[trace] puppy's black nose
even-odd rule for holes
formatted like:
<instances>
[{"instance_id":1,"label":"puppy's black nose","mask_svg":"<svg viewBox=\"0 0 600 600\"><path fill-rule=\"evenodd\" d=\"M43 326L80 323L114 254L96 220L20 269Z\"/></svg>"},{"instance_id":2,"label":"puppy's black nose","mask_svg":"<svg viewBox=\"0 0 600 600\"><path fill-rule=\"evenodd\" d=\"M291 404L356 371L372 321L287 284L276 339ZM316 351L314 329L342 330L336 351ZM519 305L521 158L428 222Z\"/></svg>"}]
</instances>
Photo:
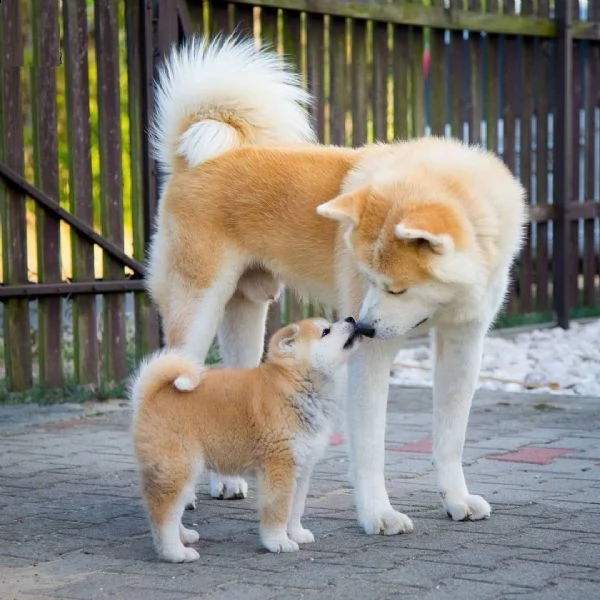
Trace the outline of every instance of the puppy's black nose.
<instances>
[{"instance_id":1,"label":"puppy's black nose","mask_svg":"<svg viewBox=\"0 0 600 600\"><path fill-rule=\"evenodd\" d=\"M343 320L348 323L355 324L355 319L352 317L347 317L347 318Z\"/></svg>"},{"instance_id":2,"label":"puppy's black nose","mask_svg":"<svg viewBox=\"0 0 600 600\"><path fill-rule=\"evenodd\" d=\"M370 325L358 322L355 326L355 332L366 337L371 338L375 338L375 328Z\"/></svg>"}]
</instances>

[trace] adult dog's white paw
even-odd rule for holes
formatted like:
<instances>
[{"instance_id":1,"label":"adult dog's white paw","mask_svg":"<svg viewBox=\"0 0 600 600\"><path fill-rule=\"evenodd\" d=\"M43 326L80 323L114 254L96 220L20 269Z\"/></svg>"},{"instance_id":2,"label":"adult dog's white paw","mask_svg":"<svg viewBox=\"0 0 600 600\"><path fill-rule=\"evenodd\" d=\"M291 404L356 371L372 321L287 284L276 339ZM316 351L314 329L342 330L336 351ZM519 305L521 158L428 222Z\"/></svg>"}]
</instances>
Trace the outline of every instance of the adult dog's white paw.
<instances>
[{"instance_id":1,"label":"adult dog's white paw","mask_svg":"<svg viewBox=\"0 0 600 600\"><path fill-rule=\"evenodd\" d=\"M297 542L291 539L290 539L285 531L275 530L277 531L261 530L260 534L262 543L265 548L271 552L275 553L286 552L294 552L300 550Z\"/></svg>"},{"instance_id":2,"label":"adult dog's white paw","mask_svg":"<svg viewBox=\"0 0 600 600\"><path fill-rule=\"evenodd\" d=\"M411 519L406 515L397 511L390 507L382 510L364 511L359 517L359 522L366 533L371 535L376 534L392 535L412 532L414 527Z\"/></svg>"},{"instance_id":3,"label":"adult dog's white paw","mask_svg":"<svg viewBox=\"0 0 600 600\"><path fill-rule=\"evenodd\" d=\"M189 529L182 526L180 528L180 538L183 544L189 544L196 543L200 539L200 535L197 531L193 529Z\"/></svg>"},{"instance_id":4,"label":"adult dog's white paw","mask_svg":"<svg viewBox=\"0 0 600 600\"><path fill-rule=\"evenodd\" d=\"M197 496L194 494L193 498L186 504L185 509L188 510L196 510L197 506Z\"/></svg>"},{"instance_id":5,"label":"adult dog's white paw","mask_svg":"<svg viewBox=\"0 0 600 600\"><path fill-rule=\"evenodd\" d=\"M444 507L449 517L456 521L473 520L488 519L491 513L491 508L485 499L478 495L468 495L459 500L451 500L447 498L443 500Z\"/></svg>"},{"instance_id":6,"label":"adult dog's white paw","mask_svg":"<svg viewBox=\"0 0 600 600\"><path fill-rule=\"evenodd\" d=\"M212 497L218 499L242 499L247 497L248 491L248 484L243 478L237 477L227 477L211 472L210 477L210 492Z\"/></svg>"},{"instance_id":7,"label":"adult dog's white paw","mask_svg":"<svg viewBox=\"0 0 600 600\"><path fill-rule=\"evenodd\" d=\"M294 541L299 544L313 543L315 540L313 533L308 529L300 527L301 528L292 529L288 531L289 537Z\"/></svg>"},{"instance_id":8,"label":"adult dog's white paw","mask_svg":"<svg viewBox=\"0 0 600 600\"><path fill-rule=\"evenodd\" d=\"M159 554L164 561L176 563L191 562L197 561L200 557L199 553L195 549L182 546L180 547L164 551Z\"/></svg>"}]
</instances>

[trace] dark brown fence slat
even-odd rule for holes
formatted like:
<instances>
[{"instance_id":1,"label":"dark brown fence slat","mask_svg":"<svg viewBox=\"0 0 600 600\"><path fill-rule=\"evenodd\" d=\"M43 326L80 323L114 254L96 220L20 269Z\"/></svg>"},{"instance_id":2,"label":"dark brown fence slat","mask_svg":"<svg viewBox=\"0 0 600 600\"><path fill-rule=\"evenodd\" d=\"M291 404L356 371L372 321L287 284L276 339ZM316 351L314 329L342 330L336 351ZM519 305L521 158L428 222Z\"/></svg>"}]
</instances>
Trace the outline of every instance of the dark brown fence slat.
<instances>
[{"instance_id":1,"label":"dark brown fence slat","mask_svg":"<svg viewBox=\"0 0 600 600\"><path fill-rule=\"evenodd\" d=\"M499 82L500 39L498 35L486 35L483 45L485 56L484 60L487 68L486 79L484 82L485 97L484 118L486 125L486 145L488 149L494 152L498 152L498 130L499 108ZM499 0L490 0L487 5L487 11L490 13L499 13Z\"/></svg>"},{"instance_id":2,"label":"dark brown fence slat","mask_svg":"<svg viewBox=\"0 0 600 600\"><path fill-rule=\"evenodd\" d=\"M393 51L392 64L394 77L393 82L393 91L394 137L397 139L406 139L409 135L409 127L408 123L409 113L409 88L408 65L407 59L409 48L408 28L400 26L393 27Z\"/></svg>"},{"instance_id":3,"label":"dark brown fence slat","mask_svg":"<svg viewBox=\"0 0 600 600\"><path fill-rule=\"evenodd\" d=\"M444 136L447 120L447 85L450 78L447 72L447 55L448 47L445 41L445 31L441 29L432 29L430 33L430 52L429 85L431 102L430 103L430 120L429 124L433 135L440 136ZM432 5L438 7L444 7L444 0L433 0Z\"/></svg>"},{"instance_id":4,"label":"dark brown fence slat","mask_svg":"<svg viewBox=\"0 0 600 600\"><path fill-rule=\"evenodd\" d=\"M281 28L280 33L282 37L279 44L283 50L284 56L288 64L290 64L301 77L304 84L303 66L305 63L305 46L302 42L302 32L301 13L294 11L287 11L283 10L281 17Z\"/></svg>"},{"instance_id":5,"label":"dark brown fence slat","mask_svg":"<svg viewBox=\"0 0 600 600\"><path fill-rule=\"evenodd\" d=\"M572 0L564 0L555 7L558 30L557 57L556 65L557 77L557 100L554 115L554 143L553 164L560 166L554 170L554 184L553 197L556 215L553 225L553 299L559 327L568 328L569 324L570 302L569 271L570 263L569 259L570 247L569 241L570 231L568 219L568 207L571 199L573 174L572 163L572 132L573 128L572 117L572 95L573 43L571 27L571 8Z\"/></svg>"},{"instance_id":6,"label":"dark brown fence slat","mask_svg":"<svg viewBox=\"0 0 600 600\"><path fill-rule=\"evenodd\" d=\"M98 132L100 160L100 192L102 231L104 236L121 247L123 243L123 218L121 144L119 73L118 11L117 0L95 0L95 43L98 50L96 57L98 73ZM125 300L123 295L114 295L103 299L103 309L102 362L104 378L109 381L121 381L127 376L126 353ZM124 276L123 267L104 255L103 269L105 278L120 279Z\"/></svg>"},{"instance_id":7,"label":"dark brown fence slat","mask_svg":"<svg viewBox=\"0 0 600 600\"><path fill-rule=\"evenodd\" d=\"M569 210L572 205L577 204L584 200L580 195L581 189L580 170L580 163L582 159L580 114L583 107L583 83L584 85L582 62L584 41L574 41L572 52L572 82L571 93L572 101L571 128L572 142L570 159L572 163L572 184L570 195L567 199ZM580 249L580 220L570 216L569 221L570 234L569 239L570 247L568 267L570 274L568 285L569 289L571 306L576 307L579 303L580 263L581 254ZM577 14L576 7L572 6L573 14ZM572 3L576 5L577 1Z\"/></svg>"},{"instance_id":8,"label":"dark brown fence slat","mask_svg":"<svg viewBox=\"0 0 600 600\"><path fill-rule=\"evenodd\" d=\"M254 35L254 7L247 5L233 5L233 16L234 30L244 36L253 37Z\"/></svg>"},{"instance_id":9,"label":"dark brown fence slat","mask_svg":"<svg viewBox=\"0 0 600 600\"><path fill-rule=\"evenodd\" d=\"M304 62L304 49L302 41L301 13L294 11L287 11L283 10L281 17L281 26L280 33L283 39L279 39L279 46L282 47L287 62L295 69L297 73L302 74L302 66ZM302 318L303 309L302 304L298 296L288 289L285 293L284 303L286 319L293 321ZM271 310L277 310L277 305L273 304Z\"/></svg>"},{"instance_id":10,"label":"dark brown fence slat","mask_svg":"<svg viewBox=\"0 0 600 600\"><path fill-rule=\"evenodd\" d=\"M346 20L339 18L329 18L329 54L330 84L329 104L330 120L330 144L345 145L346 141L346 129L345 125L346 117L347 66L346 59Z\"/></svg>"},{"instance_id":11,"label":"dark brown fence slat","mask_svg":"<svg viewBox=\"0 0 600 600\"><path fill-rule=\"evenodd\" d=\"M2 82L0 93L0 160L19 173L23 172L24 163L23 148L22 96L20 79L23 54L21 34L20 2L5 2L0 5L0 75ZM29 388L32 383L32 353L30 339L29 302L20 298L5 302L3 339L7 381L9 390L20 391ZM26 221L25 200L21 193L5 185L0 178L0 204L2 231L3 280L7 283L26 283L28 279L27 266Z\"/></svg>"},{"instance_id":12,"label":"dark brown fence slat","mask_svg":"<svg viewBox=\"0 0 600 600\"><path fill-rule=\"evenodd\" d=\"M596 157L595 138L595 112L600 92L600 85L597 80L600 72L600 43L585 42L584 53L585 60L584 69L584 141L585 145L584 156L584 199L590 199L594 198L600 203L600 198L595 198ZM583 271L583 304L588 307L593 307L596 302L596 267L595 234L597 219L585 219L583 229L582 249Z\"/></svg>"},{"instance_id":13,"label":"dark brown fence slat","mask_svg":"<svg viewBox=\"0 0 600 600\"><path fill-rule=\"evenodd\" d=\"M530 90L533 74L532 70L534 58L534 45L533 41L521 37L520 58L520 66L521 82L519 86L521 98L520 107L520 179L527 192L527 199L531 204L532 188L532 136L531 132L533 112L533 95ZM533 309L533 281L532 238L533 228L532 223L527 223L525 241L521 254L520 269L520 311L529 314ZM531 2L524 2L522 6L522 14L533 14L533 6Z\"/></svg>"},{"instance_id":14,"label":"dark brown fence slat","mask_svg":"<svg viewBox=\"0 0 600 600\"><path fill-rule=\"evenodd\" d=\"M373 92L372 101L373 129L373 138L377 141L388 141L388 85L389 63L389 28L387 24L377 22L373 22L372 27L372 88Z\"/></svg>"},{"instance_id":15,"label":"dark brown fence slat","mask_svg":"<svg viewBox=\"0 0 600 600\"><path fill-rule=\"evenodd\" d=\"M233 27L232 12L233 8L228 2L212 2L209 4L210 8L210 35L215 36L221 34L227 34L231 32Z\"/></svg>"},{"instance_id":16,"label":"dark brown fence slat","mask_svg":"<svg viewBox=\"0 0 600 600\"><path fill-rule=\"evenodd\" d=\"M150 232L146 230L147 222L145 215L144 188L149 184L144 179L144 171L138 167L144 162L146 135L144 124L145 106L144 90L146 86L145 71L147 67L144 54L144 19L143 8L139 2L126 2L125 7L125 20L127 51L128 81L128 107L131 165L129 176L131 180L131 202L133 218L133 256L140 262L144 262L146 245ZM137 361L160 345L160 332L157 312L148 295L142 291L134 294L135 340L135 351Z\"/></svg>"},{"instance_id":17,"label":"dark brown fence slat","mask_svg":"<svg viewBox=\"0 0 600 600\"><path fill-rule=\"evenodd\" d=\"M536 113L536 175L537 193L536 206L548 206L549 180L549 148L548 121L552 99L554 70L552 66L553 62L553 42L538 39L535 41L536 53L534 67L534 84L539 93L535 93ZM546 312L551 309L550 296L550 264L548 241L548 221L536 222L536 310Z\"/></svg>"},{"instance_id":18,"label":"dark brown fence slat","mask_svg":"<svg viewBox=\"0 0 600 600\"><path fill-rule=\"evenodd\" d=\"M260 12L261 38L261 45L267 45L275 49L277 48L278 32L278 9L267 8L263 8Z\"/></svg>"},{"instance_id":19,"label":"dark brown fence slat","mask_svg":"<svg viewBox=\"0 0 600 600\"><path fill-rule=\"evenodd\" d=\"M482 104L482 74L481 76L483 53L483 44L480 32L469 32L469 37L465 44L468 46L468 56L469 72L468 89L469 101L467 105L468 111L469 142L477 144L481 143L481 125L483 109ZM467 6L472 12L477 13L482 11L482 4L481 0L468 0Z\"/></svg>"},{"instance_id":20,"label":"dark brown fence slat","mask_svg":"<svg viewBox=\"0 0 600 600\"><path fill-rule=\"evenodd\" d=\"M585 170L585 192L586 198L595 200L600 208L600 195L596 195L596 183L600 189L600 174L595 167L600 161L599 151L594 142L594 112L600 108L600 83L598 75L600 71L600 42L590 42L587 46L587 55L585 79L586 87L585 101L586 147ZM584 281L584 304L588 307L597 307L600 301L600 253L597 249L600 242L597 236L597 227L600 223L600 218L585 220L584 231L584 263L583 267ZM588 7L590 20L600 23L600 4L596 2L591 2Z\"/></svg>"},{"instance_id":21,"label":"dark brown fence slat","mask_svg":"<svg viewBox=\"0 0 600 600\"><path fill-rule=\"evenodd\" d=\"M86 5L84 0L63 3L63 17L68 139L69 143L69 171L70 211L91 226L93 221L90 114L89 109L89 84L88 67ZM96 298L83 296L73 300L73 329L75 374L77 381L84 384L97 382L99 357L98 348ZM73 276L76 281L94 281L94 246L80 238L76 232L72 232L72 254Z\"/></svg>"},{"instance_id":22,"label":"dark brown fence slat","mask_svg":"<svg viewBox=\"0 0 600 600\"><path fill-rule=\"evenodd\" d=\"M313 103L310 108L311 115L313 126L320 142L325 142L325 63L327 59L325 49L323 16L311 13L307 13L307 69L308 89L313 97Z\"/></svg>"},{"instance_id":23,"label":"dark brown fence slat","mask_svg":"<svg viewBox=\"0 0 600 600\"><path fill-rule=\"evenodd\" d=\"M160 55L164 55L170 51L173 45L177 41L179 28L177 6L177 0L154 0L157 11L157 19L156 19L158 34L158 50Z\"/></svg>"},{"instance_id":24,"label":"dark brown fence slat","mask_svg":"<svg viewBox=\"0 0 600 600\"><path fill-rule=\"evenodd\" d=\"M352 92L352 145L357 147L365 144L367 140L367 130L368 106L367 94L369 89L368 82L367 59L367 51L366 47L367 37L367 22L363 20L353 20L351 31L351 70L352 84L351 88Z\"/></svg>"},{"instance_id":25,"label":"dark brown fence slat","mask_svg":"<svg viewBox=\"0 0 600 600\"><path fill-rule=\"evenodd\" d=\"M464 124L462 114L463 108L465 101L464 79L465 67L465 58L463 54L463 31L452 31L450 34L450 71L451 75L450 86L450 95L451 99L450 114L450 120L452 136L456 138L463 139L463 128ZM462 0L450 0L450 7L456 9L462 8L463 4Z\"/></svg>"},{"instance_id":26,"label":"dark brown fence slat","mask_svg":"<svg viewBox=\"0 0 600 600\"><path fill-rule=\"evenodd\" d=\"M513 173L517 173L516 154L516 122L518 106L518 88L514 84L516 75L519 71L519 39L515 36L503 36L501 43L502 61L502 66L500 70L502 74L502 84L503 150L503 159ZM516 283L519 279L519 272L522 267L519 260L512 278L508 307L508 312L514 314L519 312L520 291ZM515 12L514 0L508 0L503 7L506 13L511 14Z\"/></svg>"},{"instance_id":27,"label":"dark brown fence slat","mask_svg":"<svg viewBox=\"0 0 600 600\"><path fill-rule=\"evenodd\" d=\"M58 5L54 0L39 0L38 10L32 12L33 55L34 65L32 69L32 106L34 183L58 203L59 194L56 89L56 68L59 56ZM40 383L46 387L55 388L63 384L62 345L62 306L60 298L41 299L38 305L38 355ZM36 212L38 279L44 283L55 283L61 280L60 241L60 220L37 205Z\"/></svg>"},{"instance_id":28,"label":"dark brown fence slat","mask_svg":"<svg viewBox=\"0 0 600 600\"><path fill-rule=\"evenodd\" d=\"M409 77L410 93L411 97L410 106L411 115L409 124L410 128L409 136L413 137L418 137L424 135L425 127L425 111L424 88L423 60L424 48L424 36L423 29L415 27L409 27L409 54L408 58L409 66Z\"/></svg>"}]
</instances>

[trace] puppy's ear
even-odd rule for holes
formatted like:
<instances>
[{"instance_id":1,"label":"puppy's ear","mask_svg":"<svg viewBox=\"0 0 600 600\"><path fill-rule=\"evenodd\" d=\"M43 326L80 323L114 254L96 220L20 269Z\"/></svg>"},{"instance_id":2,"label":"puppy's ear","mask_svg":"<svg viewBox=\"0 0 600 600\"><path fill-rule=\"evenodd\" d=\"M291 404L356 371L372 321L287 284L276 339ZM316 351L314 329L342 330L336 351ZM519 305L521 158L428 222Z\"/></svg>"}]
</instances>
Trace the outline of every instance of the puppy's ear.
<instances>
[{"instance_id":1,"label":"puppy's ear","mask_svg":"<svg viewBox=\"0 0 600 600\"><path fill-rule=\"evenodd\" d=\"M316 210L318 214L327 218L347 223L358 224L364 211L365 206L369 195L369 189L365 186L364 188L343 194L325 203L318 206Z\"/></svg>"},{"instance_id":2,"label":"puppy's ear","mask_svg":"<svg viewBox=\"0 0 600 600\"><path fill-rule=\"evenodd\" d=\"M291 324L281 331L280 331L278 336L279 338L277 345L278 350L283 353L289 352L293 347L296 340L299 329L298 325L294 324Z\"/></svg>"},{"instance_id":3,"label":"puppy's ear","mask_svg":"<svg viewBox=\"0 0 600 600\"><path fill-rule=\"evenodd\" d=\"M446 255L452 253L455 249L456 244L463 240L466 234L460 218L451 207L441 205L427 205L421 206L407 214L395 228L395 234L398 239L406 241L424 241L430 249L437 254Z\"/></svg>"}]
</instances>

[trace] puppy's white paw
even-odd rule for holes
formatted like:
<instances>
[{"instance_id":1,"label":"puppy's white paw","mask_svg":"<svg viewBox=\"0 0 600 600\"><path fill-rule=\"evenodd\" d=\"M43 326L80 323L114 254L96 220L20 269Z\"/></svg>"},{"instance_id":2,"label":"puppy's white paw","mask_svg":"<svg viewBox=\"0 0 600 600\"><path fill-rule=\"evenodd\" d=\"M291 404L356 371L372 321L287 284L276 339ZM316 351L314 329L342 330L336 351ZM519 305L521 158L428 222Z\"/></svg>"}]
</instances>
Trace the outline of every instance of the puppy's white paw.
<instances>
[{"instance_id":1,"label":"puppy's white paw","mask_svg":"<svg viewBox=\"0 0 600 600\"><path fill-rule=\"evenodd\" d=\"M182 545L180 547L167 550L163 550L160 554L161 558L166 561L175 563L192 562L197 561L200 557L199 553L195 549L186 547Z\"/></svg>"},{"instance_id":2,"label":"puppy's white paw","mask_svg":"<svg viewBox=\"0 0 600 600\"><path fill-rule=\"evenodd\" d=\"M491 508L485 499L478 495L468 495L463 498L458 500L452 500L448 498L443 500L444 507L449 517L456 521L473 520L488 519L491 513Z\"/></svg>"},{"instance_id":3,"label":"puppy's white paw","mask_svg":"<svg viewBox=\"0 0 600 600\"><path fill-rule=\"evenodd\" d=\"M300 550L297 542L289 538L285 531L277 530L268 530L262 529L260 533L261 540L264 547L271 552L275 553L286 552L294 552Z\"/></svg>"},{"instance_id":4,"label":"puppy's white paw","mask_svg":"<svg viewBox=\"0 0 600 600\"><path fill-rule=\"evenodd\" d=\"M300 528L292 529L288 531L289 537L294 541L299 544L313 543L315 540L313 533L308 529L301 527Z\"/></svg>"},{"instance_id":5,"label":"puppy's white paw","mask_svg":"<svg viewBox=\"0 0 600 600\"><path fill-rule=\"evenodd\" d=\"M391 508L380 510L364 511L359 517L359 522L366 533L371 535L376 534L392 535L412 532L414 527L411 519L406 515Z\"/></svg>"},{"instance_id":6,"label":"puppy's white paw","mask_svg":"<svg viewBox=\"0 0 600 600\"><path fill-rule=\"evenodd\" d=\"M218 499L242 499L247 497L248 491L248 484L243 478L237 477L227 477L211 472L210 477L210 492L212 497Z\"/></svg>"},{"instance_id":7,"label":"puppy's white paw","mask_svg":"<svg viewBox=\"0 0 600 600\"><path fill-rule=\"evenodd\" d=\"M191 544L196 543L200 538L200 534L195 530L182 527L180 529L180 536L182 543L187 544Z\"/></svg>"},{"instance_id":8,"label":"puppy's white paw","mask_svg":"<svg viewBox=\"0 0 600 600\"><path fill-rule=\"evenodd\" d=\"M192 499L186 504L185 509L188 510L196 510L197 506L197 497L195 494Z\"/></svg>"}]
</instances>

